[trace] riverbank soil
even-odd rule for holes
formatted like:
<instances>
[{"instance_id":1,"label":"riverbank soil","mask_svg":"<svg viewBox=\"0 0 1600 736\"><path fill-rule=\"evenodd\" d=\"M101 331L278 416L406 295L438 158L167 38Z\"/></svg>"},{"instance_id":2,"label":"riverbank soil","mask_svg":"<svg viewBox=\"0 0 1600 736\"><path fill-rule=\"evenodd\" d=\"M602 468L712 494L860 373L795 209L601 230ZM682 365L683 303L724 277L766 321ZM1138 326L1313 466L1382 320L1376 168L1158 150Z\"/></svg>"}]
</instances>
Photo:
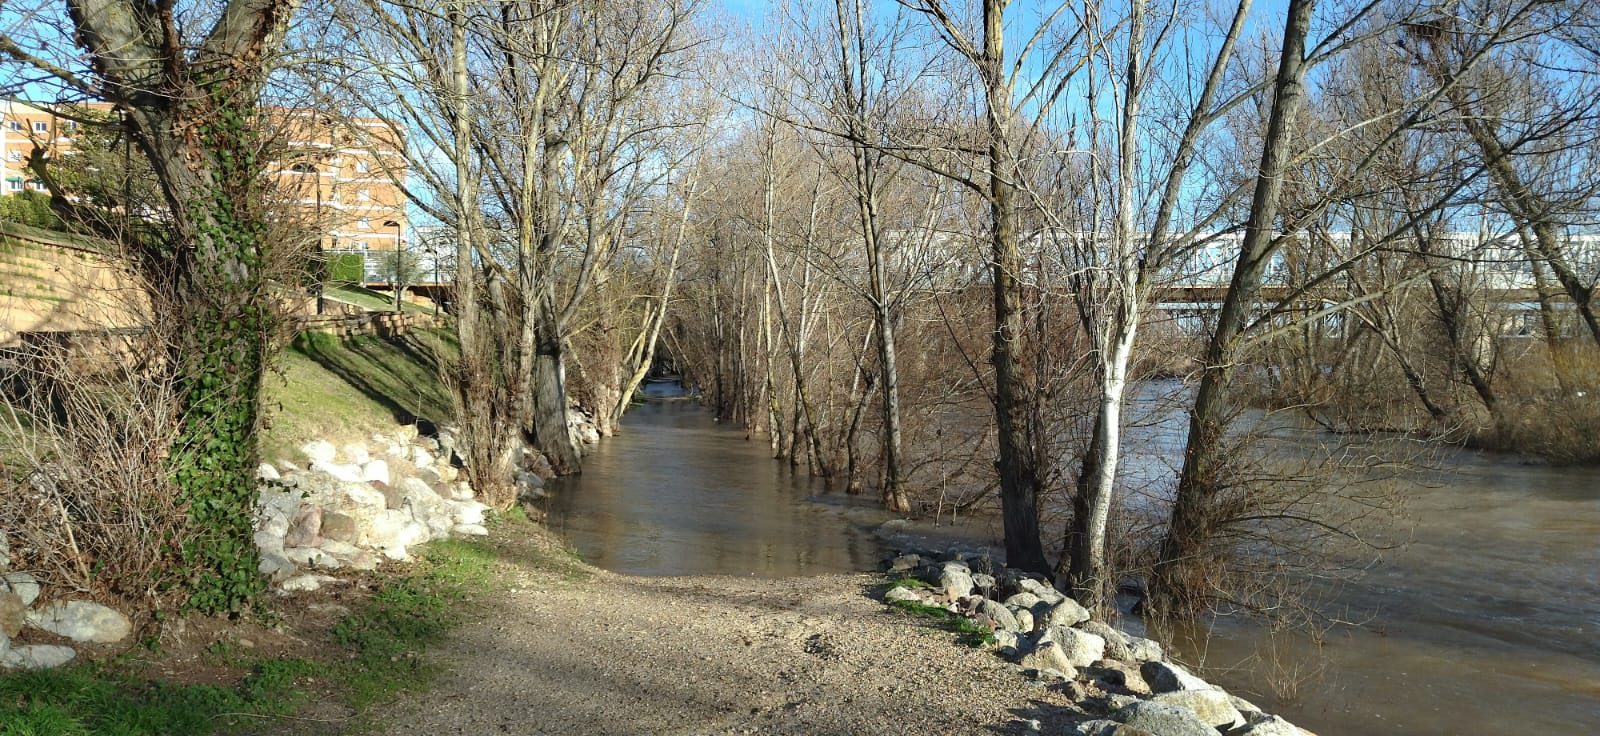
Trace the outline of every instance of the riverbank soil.
<instances>
[{"instance_id":1,"label":"riverbank soil","mask_svg":"<svg viewBox=\"0 0 1600 736\"><path fill-rule=\"evenodd\" d=\"M991 652L956 645L956 635L890 609L867 594L883 581L879 575L843 575L769 580L722 577L645 578L612 574L577 562L553 563L552 542L541 532L493 541L501 557L497 589L480 599L480 615L423 658L445 670L428 690L366 715L375 732L395 735L508 734L983 734L1027 732L1026 720L1039 719L1050 733L1083 718L1064 694L1027 680ZM317 733L312 722L299 722L293 734Z\"/></svg>"}]
</instances>

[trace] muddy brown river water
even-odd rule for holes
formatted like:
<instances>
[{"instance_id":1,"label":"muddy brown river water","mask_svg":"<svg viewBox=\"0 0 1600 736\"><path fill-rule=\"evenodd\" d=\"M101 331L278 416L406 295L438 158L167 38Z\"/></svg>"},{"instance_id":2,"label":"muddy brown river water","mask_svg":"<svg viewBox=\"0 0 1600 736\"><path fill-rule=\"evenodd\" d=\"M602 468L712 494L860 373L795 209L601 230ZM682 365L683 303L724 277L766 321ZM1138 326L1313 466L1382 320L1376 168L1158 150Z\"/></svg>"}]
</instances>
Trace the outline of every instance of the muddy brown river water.
<instances>
[{"instance_id":1,"label":"muddy brown river water","mask_svg":"<svg viewBox=\"0 0 1600 736\"><path fill-rule=\"evenodd\" d=\"M1267 636L1258 626L1225 619L1206 623L1205 635L1180 644L1186 659L1203 662L1211 678L1324 736L1375 734L1545 734L1557 736L1600 735L1600 475L1593 470L1525 465L1512 458L1461 452L1446 458L1441 468L1406 486L1408 520L1399 529L1411 542L1390 552L1362 577L1331 591L1326 607L1356 625L1333 629L1319 648L1302 638ZM551 527L564 534L590 564L638 575L728 574L773 577L873 570L883 551L871 528L888 519L862 500L845 497L769 458L765 441L722 426L690 400L659 400L673 391L658 384L655 399L629 413L620 436L606 440L586 458L583 475L557 482L547 506ZM979 518L952 529L924 530L944 538L982 544L998 541L998 522ZM1171 449L1175 422L1156 423L1146 446L1158 455ZM1298 683L1290 698L1279 697L1284 682Z\"/></svg>"}]
</instances>

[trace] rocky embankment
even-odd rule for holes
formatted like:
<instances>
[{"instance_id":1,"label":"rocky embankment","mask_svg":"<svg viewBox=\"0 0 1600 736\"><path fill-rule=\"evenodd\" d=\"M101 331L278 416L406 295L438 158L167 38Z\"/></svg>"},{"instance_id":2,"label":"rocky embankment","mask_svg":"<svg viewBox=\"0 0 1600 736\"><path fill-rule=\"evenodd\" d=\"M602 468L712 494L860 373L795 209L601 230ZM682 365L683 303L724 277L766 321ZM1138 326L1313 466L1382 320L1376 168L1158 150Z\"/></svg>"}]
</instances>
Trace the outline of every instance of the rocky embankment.
<instances>
[{"instance_id":1,"label":"rocky embankment","mask_svg":"<svg viewBox=\"0 0 1600 736\"><path fill-rule=\"evenodd\" d=\"M446 426L424 436L411 424L363 441L338 446L320 439L301 445L298 458L260 465L255 540L260 558L260 570L280 597L308 592L345 581L329 572L374 570L386 561L409 561L409 549L430 540L489 534L483 524L489 507L478 501L455 453L456 433ZM118 644L131 634L134 626L127 615L99 603L57 595L29 572L12 569L4 533L0 533L0 670L54 668L74 660L83 646ZM520 495L531 498L542 495L545 480L554 476L548 463L535 449L522 449L515 476ZM13 644L29 628L39 633L25 638L53 643Z\"/></svg>"},{"instance_id":2,"label":"rocky embankment","mask_svg":"<svg viewBox=\"0 0 1600 736\"><path fill-rule=\"evenodd\" d=\"M884 598L892 605L937 607L993 627L996 651L1024 675L1062 690L1087 713L1101 717L1078 724L1075 733L1084 736L1308 736L1308 732L1200 678L1166 658L1158 642L1127 634L1097 619L1074 600L1053 588L1043 577L993 565L987 557L962 551L932 553L924 551L896 555L889 563L888 572L903 582L889 589Z\"/></svg>"}]
</instances>

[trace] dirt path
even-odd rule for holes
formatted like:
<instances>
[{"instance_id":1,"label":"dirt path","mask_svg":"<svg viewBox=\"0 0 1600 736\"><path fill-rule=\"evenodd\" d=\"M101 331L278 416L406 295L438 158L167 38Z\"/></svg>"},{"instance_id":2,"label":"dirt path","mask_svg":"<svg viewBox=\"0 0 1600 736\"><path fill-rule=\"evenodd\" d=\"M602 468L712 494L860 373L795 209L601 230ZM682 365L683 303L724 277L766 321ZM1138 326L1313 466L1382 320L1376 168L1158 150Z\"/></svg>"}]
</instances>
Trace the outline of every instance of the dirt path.
<instances>
[{"instance_id":1,"label":"dirt path","mask_svg":"<svg viewBox=\"0 0 1600 736\"><path fill-rule=\"evenodd\" d=\"M460 629L430 657L449 670L429 690L369 715L383 733L395 735L512 734L969 734L1026 733L1025 718L1044 721L1044 733L1057 733L1077 715L1063 695L1028 681L993 654L956 645L954 635L889 609L864 594L879 578L862 574L772 581L731 578L636 578L576 566L565 570L519 563L514 545L506 548L505 587L490 595L483 620Z\"/></svg>"}]
</instances>

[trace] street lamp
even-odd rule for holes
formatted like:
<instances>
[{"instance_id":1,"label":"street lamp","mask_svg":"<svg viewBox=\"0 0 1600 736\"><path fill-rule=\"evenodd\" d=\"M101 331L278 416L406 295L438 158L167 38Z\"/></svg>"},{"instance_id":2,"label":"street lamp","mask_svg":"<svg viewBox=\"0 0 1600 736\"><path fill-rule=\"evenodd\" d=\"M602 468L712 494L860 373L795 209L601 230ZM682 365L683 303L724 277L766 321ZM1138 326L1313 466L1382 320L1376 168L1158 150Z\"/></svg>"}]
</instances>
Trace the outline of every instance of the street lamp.
<instances>
[{"instance_id":1,"label":"street lamp","mask_svg":"<svg viewBox=\"0 0 1600 736\"><path fill-rule=\"evenodd\" d=\"M404 273L406 269L404 245L401 232L401 223L396 220L387 220L382 225L395 228L396 244L392 272L392 281L391 286L394 290L394 303L397 312L403 312Z\"/></svg>"}]
</instances>

